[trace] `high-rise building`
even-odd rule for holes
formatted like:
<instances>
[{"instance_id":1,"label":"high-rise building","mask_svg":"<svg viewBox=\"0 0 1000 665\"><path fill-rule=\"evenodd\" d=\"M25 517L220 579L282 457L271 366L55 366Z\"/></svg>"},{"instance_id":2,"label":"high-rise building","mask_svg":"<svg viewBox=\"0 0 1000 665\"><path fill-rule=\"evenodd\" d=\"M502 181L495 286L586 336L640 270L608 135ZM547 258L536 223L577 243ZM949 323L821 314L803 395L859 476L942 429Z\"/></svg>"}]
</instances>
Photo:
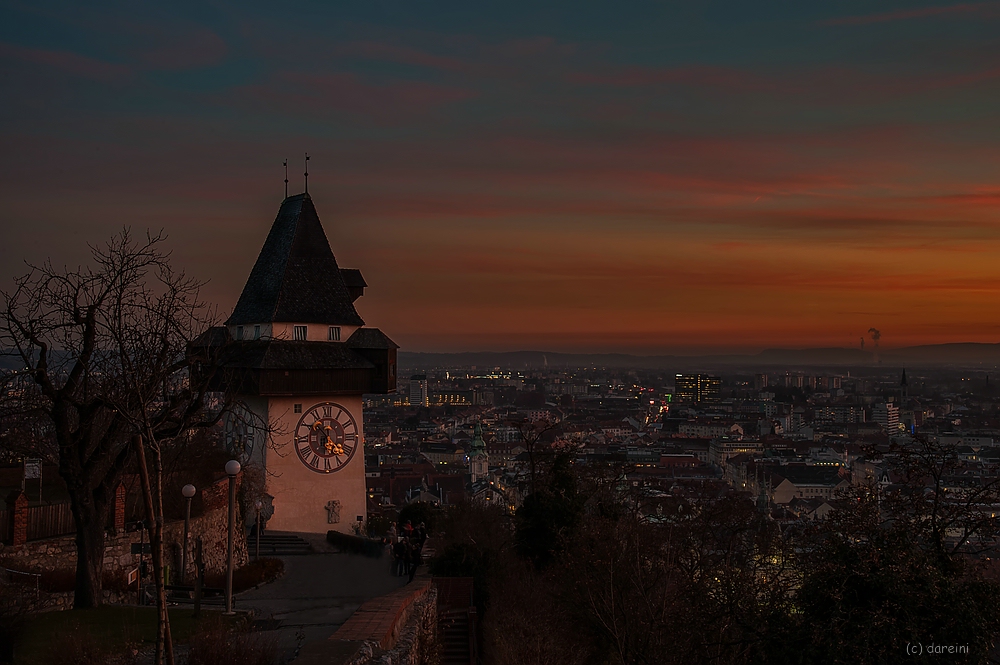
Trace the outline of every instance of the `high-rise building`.
<instances>
[{"instance_id":1,"label":"high-rise building","mask_svg":"<svg viewBox=\"0 0 1000 665\"><path fill-rule=\"evenodd\" d=\"M879 424L887 434L895 434L899 431L899 407L893 403L878 403L873 408L873 421Z\"/></svg>"},{"instance_id":2,"label":"high-rise building","mask_svg":"<svg viewBox=\"0 0 1000 665\"><path fill-rule=\"evenodd\" d=\"M755 374L754 384L755 390L759 391L764 389L764 388L768 387L768 374Z\"/></svg>"},{"instance_id":3,"label":"high-rise building","mask_svg":"<svg viewBox=\"0 0 1000 665\"><path fill-rule=\"evenodd\" d=\"M409 402L410 406L420 406L425 407L429 405L428 383L426 375L421 374L411 376L409 387Z\"/></svg>"},{"instance_id":4,"label":"high-rise building","mask_svg":"<svg viewBox=\"0 0 1000 665\"><path fill-rule=\"evenodd\" d=\"M692 402L696 403L717 401L720 397L721 383L720 377L703 374L676 374L674 396L676 400L683 402Z\"/></svg>"}]
</instances>

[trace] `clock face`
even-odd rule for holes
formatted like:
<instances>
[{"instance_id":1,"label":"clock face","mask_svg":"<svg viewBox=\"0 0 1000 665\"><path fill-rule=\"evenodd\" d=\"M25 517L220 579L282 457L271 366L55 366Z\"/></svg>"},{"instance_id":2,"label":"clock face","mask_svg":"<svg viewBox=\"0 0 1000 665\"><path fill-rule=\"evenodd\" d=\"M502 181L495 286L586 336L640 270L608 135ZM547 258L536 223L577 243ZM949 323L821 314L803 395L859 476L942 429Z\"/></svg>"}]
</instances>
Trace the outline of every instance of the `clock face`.
<instances>
[{"instance_id":1,"label":"clock face","mask_svg":"<svg viewBox=\"0 0 1000 665\"><path fill-rule=\"evenodd\" d=\"M294 443L297 456L308 469L320 473L333 473L345 467L359 447L359 437L357 425L349 411L343 406L329 402L315 405L304 411L295 429Z\"/></svg>"}]
</instances>

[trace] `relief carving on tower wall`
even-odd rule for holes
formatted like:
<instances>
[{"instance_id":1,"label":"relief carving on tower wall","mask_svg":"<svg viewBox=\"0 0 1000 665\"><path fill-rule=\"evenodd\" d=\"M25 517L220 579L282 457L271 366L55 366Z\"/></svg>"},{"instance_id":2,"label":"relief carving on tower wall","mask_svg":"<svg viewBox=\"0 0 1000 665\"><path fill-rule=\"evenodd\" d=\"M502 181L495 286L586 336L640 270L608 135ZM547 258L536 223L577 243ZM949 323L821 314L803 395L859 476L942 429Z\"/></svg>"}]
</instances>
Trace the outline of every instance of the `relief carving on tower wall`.
<instances>
[{"instance_id":1,"label":"relief carving on tower wall","mask_svg":"<svg viewBox=\"0 0 1000 665\"><path fill-rule=\"evenodd\" d=\"M338 500L329 500L325 507L328 514L327 521L328 519L328 524L335 524L340 522L341 506L341 502Z\"/></svg>"}]
</instances>

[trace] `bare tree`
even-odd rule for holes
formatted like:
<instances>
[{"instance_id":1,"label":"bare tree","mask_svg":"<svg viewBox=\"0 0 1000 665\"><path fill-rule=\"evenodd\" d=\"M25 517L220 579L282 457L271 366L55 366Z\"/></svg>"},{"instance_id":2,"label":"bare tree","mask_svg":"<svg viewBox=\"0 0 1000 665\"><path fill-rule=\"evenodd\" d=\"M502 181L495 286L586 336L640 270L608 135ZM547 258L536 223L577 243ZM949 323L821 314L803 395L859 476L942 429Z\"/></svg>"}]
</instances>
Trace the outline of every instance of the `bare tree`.
<instances>
[{"instance_id":1,"label":"bare tree","mask_svg":"<svg viewBox=\"0 0 1000 665\"><path fill-rule=\"evenodd\" d=\"M522 444L527 452L529 460L529 492L535 492L539 465L551 458L551 449L546 443L544 437L550 432L557 428L558 422L550 418L544 418L537 420L531 420L525 419L519 422L515 426Z\"/></svg>"},{"instance_id":2,"label":"bare tree","mask_svg":"<svg viewBox=\"0 0 1000 665\"><path fill-rule=\"evenodd\" d=\"M161 616L157 656L164 644L170 653L162 570L162 466L161 443L196 427L213 425L221 417L221 405L208 412L204 405L219 357L209 355L210 346L191 346L191 341L211 325L211 314L199 298L200 283L171 268L162 233L136 240L126 228L103 246L92 248L92 266L58 271L48 261L15 280L13 291L2 293L5 307L0 325L0 345L14 353L24 369L18 372L2 406L4 446L54 460L67 487L77 530L77 568L74 608L94 608L102 601L102 573L106 525L115 490L139 453L145 508L151 525L154 577L158 583L158 604ZM145 450L129 444L133 436L145 439Z\"/></svg>"}]
</instances>

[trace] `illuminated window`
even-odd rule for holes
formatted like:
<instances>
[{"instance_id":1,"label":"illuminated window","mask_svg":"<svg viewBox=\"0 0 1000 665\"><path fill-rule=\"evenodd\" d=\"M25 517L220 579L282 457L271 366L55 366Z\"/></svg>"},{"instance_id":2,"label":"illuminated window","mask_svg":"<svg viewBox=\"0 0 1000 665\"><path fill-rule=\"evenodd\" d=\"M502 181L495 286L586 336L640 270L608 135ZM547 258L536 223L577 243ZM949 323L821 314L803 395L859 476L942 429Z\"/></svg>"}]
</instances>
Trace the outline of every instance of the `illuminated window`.
<instances>
[{"instance_id":1,"label":"illuminated window","mask_svg":"<svg viewBox=\"0 0 1000 665\"><path fill-rule=\"evenodd\" d=\"M305 341L307 337L307 326L300 326L296 325L298 326L294 326L293 332L293 336L294 340L299 341Z\"/></svg>"},{"instance_id":2,"label":"illuminated window","mask_svg":"<svg viewBox=\"0 0 1000 665\"><path fill-rule=\"evenodd\" d=\"M338 326L329 326L328 341L341 341L341 328Z\"/></svg>"}]
</instances>

